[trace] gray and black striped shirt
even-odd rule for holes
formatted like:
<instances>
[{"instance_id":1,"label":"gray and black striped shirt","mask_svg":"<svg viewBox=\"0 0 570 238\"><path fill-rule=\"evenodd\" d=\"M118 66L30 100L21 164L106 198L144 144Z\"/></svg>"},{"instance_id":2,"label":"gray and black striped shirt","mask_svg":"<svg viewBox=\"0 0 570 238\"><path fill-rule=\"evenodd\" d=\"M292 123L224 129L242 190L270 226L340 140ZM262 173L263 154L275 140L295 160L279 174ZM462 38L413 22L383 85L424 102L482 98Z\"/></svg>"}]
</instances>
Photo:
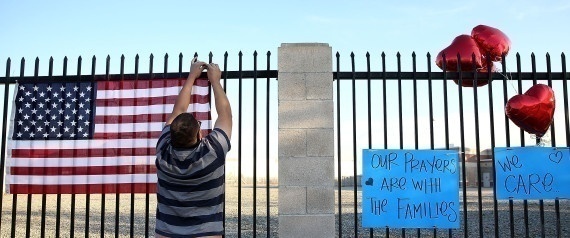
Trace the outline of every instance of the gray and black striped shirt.
<instances>
[{"instance_id":1,"label":"gray and black striped shirt","mask_svg":"<svg viewBox=\"0 0 570 238\"><path fill-rule=\"evenodd\" d=\"M157 156L156 163L158 180L157 185L157 207L155 232L160 235L170 237L193 237L219 235L223 235L223 216L225 169L225 157L230 148L230 142L225 132L220 129L216 128L199 143L196 147L180 149L171 147L171 139L170 126L165 126L157 143Z\"/></svg>"}]
</instances>

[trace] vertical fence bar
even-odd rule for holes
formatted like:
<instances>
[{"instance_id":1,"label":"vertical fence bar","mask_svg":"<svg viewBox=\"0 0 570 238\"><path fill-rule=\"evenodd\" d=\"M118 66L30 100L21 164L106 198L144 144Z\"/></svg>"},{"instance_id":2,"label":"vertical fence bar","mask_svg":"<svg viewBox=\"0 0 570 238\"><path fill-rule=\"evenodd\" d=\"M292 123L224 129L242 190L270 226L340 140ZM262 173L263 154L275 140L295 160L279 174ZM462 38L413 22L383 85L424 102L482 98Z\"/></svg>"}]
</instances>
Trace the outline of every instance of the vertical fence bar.
<instances>
[{"instance_id":1,"label":"vertical fence bar","mask_svg":"<svg viewBox=\"0 0 570 238\"><path fill-rule=\"evenodd\" d=\"M431 56L429 52L426 55L427 61L428 83L428 103L429 115L430 143L430 149L433 150L435 149L434 126L433 107L433 94L432 89L433 91L432 82L431 61ZM437 236L437 227L433 227L433 237L436 238Z\"/></svg>"},{"instance_id":2,"label":"vertical fence bar","mask_svg":"<svg viewBox=\"0 0 570 238\"><path fill-rule=\"evenodd\" d=\"M104 189L102 190L101 199L102 199L101 204L101 216L100 237L104 238L105 230L105 220L106 210L105 212L106 204L106 193ZM105 78L106 80L110 80L110 73L109 75L110 69L110 55L108 55L106 59ZM107 151L106 153L106 149L103 153L105 158L107 153Z\"/></svg>"},{"instance_id":3,"label":"vertical fence bar","mask_svg":"<svg viewBox=\"0 0 570 238\"><path fill-rule=\"evenodd\" d=\"M466 174L466 170L465 165L466 165L465 146L465 141L463 105L463 79L462 75L463 75L461 68L461 63L460 65L461 59L459 52L457 55L457 65L458 79L459 105L460 127L461 152L462 157L461 162L462 160L462 179L463 201L463 205L464 227L464 237L466 238L468 237L467 208Z\"/></svg>"},{"instance_id":4,"label":"vertical fence bar","mask_svg":"<svg viewBox=\"0 0 570 238\"><path fill-rule=\"evenodd\" d=\"M515 237L514 224L514 204L513 199L509 199L509 225L511 238ZM505 113L504 119L505 121L505 128L506 134L505 132L506 146L510 148L510 126L509 119ZM507 81L511 81L512 83L512 78L503 77L503 87L504 105L506 105L508 101L507 85ZM502 59L502 72L506 72L506 60L504 56Z\"/></svg>"},{"instance_id":5,"label":"vertical fence bar","mask_svg":"<svg viewBox=\"0 0 570 238\"><path fill-rule=\"evenodd\" d=\"M267 238L269 238L271 233L270 219L271 215L270 210L270 132L269 134L270 128L270 79L268 74L267 79L266 92L266 227L266 232ZM270 56L271 54L269 50L267 53L267 70L269 73L270 67Z\"/></svg>"},{"instance_id":6,"label":"vertical fence bar","mask_svg":"<svg viewBox=\"0 0 570 238\"><path fill-rule=\"evenodd\" d=\"M474 66L473 75L474 73L473 82L473 98L474 102L475 124L475 131L476 147L477 169L477 176L478 198L478 207L479 229L479 236L483 238L483 232L484 228L483 224L482 201L481 171L481 167L480 160L481 160L479 128L479 121L478 98L478 76L477 71L475 65L475 52L472 55L472 65Z\"/></svg>"},{"instance_id":7,"label":"vertical fence bar","mask_svg":"<svg viewBox=\"0 0 570 238\"><path fill-rule=\"evenodd\" d=\"M398 51L397 54L397 80L398 86L397 84L398 90L398 110L399 134L399 148L403 150L403 142L404 144L403 135L403 115L402 100L403 102L402 95L402 88L401 67L401 55ZM406 237L405 236L405 229L402 229L402 236Z\"/></svg>"},{"instance_id":8,"label":"vertical fence bar","mask_svg":"<svg viewBox=\"0 0 570 238\"><path fill-rule=\"evenodd\" d=\"M67 66L68 60L67 56L65 57L64 58L63 76L63 81L67 81L67 77L66 79L67 73ZM63 169L61 168L59 168L59 173L57 174L63 174ZM75 157L76 155L76 153L75 150L72 157ZM58 189L58 195L61 194L61 190ZM59 221L58 225L61 225L61 219L60 222ZM73 200L71 201L72 204L74 207ZM74 172L76 171L72 169L73 173ZM76 210L75 209L73 206L73 208L72 210ZM62 155L61 151L60 154L61 155ZM72 197L74 197L73 195Z\"/></svg>"},{"instance_id":9,"label":"vertical fence bar","mask_svg":"<svg viewBox=\"0 0 570 238\"><path fill-rule=\"evenodd\" d=\"M12 213L12 219L11 226L12 224L11 231L11 237L15 237L16 228L16 224L17 206L17 202L18 198L17 194L13 194ZM20 78L22 79L24 78L25 60L22 56L20 68Z\"/></svg>"},{"instance_id":10,"label":"vertical fence bar","mask_svg":"<svg viewBox=\"0 0 570 238\"><path fill-rule=\"evenodd\" d=\"M6 62L6 71L4 85L4 99L3 103L4 109L2 121L2 140L0 160L0 171L5 171L6 150L6 146L7 134L8 128L6 127L7 123L7 115L8 99L10 78L11 60L9 57ZM2 218L3 210L2 212L3 204L4 193L3 190L0 194L0 220L2 222ZM4 176L0 176L0 186L4 186ZM44 214L42 214L42 221L45 225L44 218ZM2 227L1 222L0 221L0 232Z\"/></svg>"},{"instance_id":11,"label":"vertical fence bar","mask_svg":"<svg viewBox=\"0 0 570 238\"><path fill-rule=\"evenodd\" d=\"M70 230L69 228L71 238L75 237L75 222L76 204L76 200L75 189L72 185L71 192L70 223ZM78 59L77 74L78 82L81 78L81 58L79 55ZM75 162L73 165L72 174L76 174ZM46 125L44 129L48 132L49 126ZM75 150L73 153L73 157L75 158L77 153ZM79 92L76 92L75 98L79 98L78 96ZM76 104L75 109L78 110L78 106Z\"/></svg>"},{"instance_id":12,"label":"vertical fence bar","mask_svg":"<svg viewBox=\"0 0 570 238\"><path fill-rule=\"evenodd\" d=\"M226 51L224 55L224 71L223 76L224 74L224 80L223 84L224 88L224 92L226 92L227 88L226 90L227 82L227 64L228 56L228 52Z\"/></svg>"},{"instance_id":13,"label":"vertical fence bar","mask_svg":"<svg viewBox=\"0 0 570 238\"><path fill-rule=\"evenodd\" d=\"M353 195L354 207L353 205L354 211L354 233L355 237L358 237L358 224L357 193L357 161L356 143L357 145L356 134L356 100L355 93L356 95L355 88L355 65L354 56L355 56L353 52L351 52L351 65L352 79L351 83L352 99L352 122L353 136L352 140L353 144Z\"/></svg>"},{"instance_id":14,"label":"vertical fence bar","mask_svg":"<svg viewBox=\"0 0 570 238\"><path fill-rule=\"evenodd\" d=\"M149 193L150 189L148 181L148 176L147 178L146 184L145 205L145 237L149 237L149 224L150 200L150 195ZM153 72L153 62L154 58L153 54L150 54L149 65L149 72L151 81L154 77ZM150 165L148 165L146 171L150 171ZM166 118L163 118L163 121L166 121Z\"/></svg>"},{"instance_id":15,"label":"vertical fence bar","mask_svg":"<svg viewBox=\"0 0 570 238\"><path fill-rule=\"evenodd\" d=\"M516 54L517 72L517 79L518 93L521 94L522 94L522 82L521 63L520 54L518 53ZM519 127L519 132L521 144L521 146L524 146L525 142L524 131L520 128Z\"/></svg>"},{"instance_id":16,"label":"vertical fence bar","mask_svg":"<svg viewBox=\"0 0 570 238\"><path fill-rule=\"evenodd\" d=\"M75 199L74 190L72 186L71 193L71 210L70 229L70 237L74 237L74 233L73 231L75 224L74 217L75 219ZM68 66L64 65L64 77L67 73L67 67ZM72 169L72 174L75 174L75 168ZM74 150L73 157L77 156L76 155L76 152ZM67 56L66 58L63 60L67 60ZM63 79L65 80L65 77ZM58 173L61 174L61 173L62 172Z\"/></svg>"},{"instance_id":17,"label":"vertical fence bar","mask_svg":"<svg viewBox=\"0 0 570 238\"><path fill-rule=\"evenodd\" d=\"M340 67L340 55L338 51L336 54L337 78L336 77L337 88L337 144L337 159L338 169L337 173L338 193L338 220L339 238L343 237L342 236L342 200L341 192L342 194L341 159L341 135L340 124L341 126L340 119L341 119L340 114L341 107L340 106L340 81L339 77Z\"/></svg>"},{"instance_id":18,"label":"vertical fence bar","mask_svg":"<svg viewBox=\"0 0 570 238\"><path fill-rule=\"evenodd\" d=\"M432 82L431 59L431 56L429 52L426 55L427 60L428 84L428 106L430 122L429 124L430 130L430 148L433 149L435 148L434 130L433 117L433 96L432 87L433 89ZM436 228L433 229L436 230Z\"/></svg>"},{"instance_id":19,"label":"vertical fence bar","mask_svg":"<svg viewBox=\"0 0 570 238\"><path fill-rule=\"evenodd\" d=\"M45 185L43 189L42 200L42 209L40 231L40 237L45 237L45 232L46 208L47 196L45 190ZM53 57L50 57L49 62L49 69L48 74L51 82L53 79Z\"/></svg>"},{"instance_id":20,"label":"vertical fence bar","mask_svg":"<svg viewBox=\"0 0 570 238\"><path fill-rule=\"evenodd\" d=\"M70 228L70 236L73 237L75 236L75 231L74 233L75 227L75 218L76 200L76 196L74 187L72 187L71 204L71 209ZM81 56L78 57L77 68L77 75L79 81L81 78L81 74L82 60ZM76 174L76 169L74 165L73 168L73 174ZM76 156L74 153L74 157ZM77 99L77 94L76 97Z\"/></svg>"},{"instance_id":21,"label":"vertical fence bar","mask_svg":"<svg viewBox=\"0 0 570 238\"><path fill-rule=\"evenodd\" d=\"M61 216L61 193L60 186L58 186L57 193L57 198L56 225L56 237L60 237ZM64 80L67 75L67 66L68 60L67 56L65 56L63 62L63 78ZM59 174L62 174L62 169L61 167L57 169L59 170ZM59 153L61 158L62 153L61 150Z\"/></svg>"},{"instance_id":22,"label":"vertical fence bar","mask_svg":"<svg viewBox=\"0 0 570 238\"><path fill-rule=\"evenodd\" d=\"M58 186L57 193L57 203L58 207L57 211L58 215L57 214L56 229L56 237L59 237L60 228L61 224L61 216L60 218L61 210L61 191L59 187ZM67 57L66 55L63 59L63 79L65 79L67 75ZM63 169L60 167L58 170L58 174L63 174ZM61 158L62 153L61 150L59 153Z\"/></svg>"},{"instance_id":23,"label":"vertical fence bar","mask_svg":"<svg viewBox=\"0 0 570 238\"><path fill-rule=\"evenodd\" d=\"M27 201L26 214L26 237L30 237L30 228L31 224L30 222L32 210L32 197L31 190L30 193L26 196L28 197ZM38 79L39 76L40 60L37 56L34 65L34 84L40 81ZM36 104L38 104L34 101L32 101L32 108L37 108ZM33 95L34 93L34 98L37 97L37 90L34 90ZM45 189L43 189L43 192L45 192Z\"/></svg>"},{"instance_id":24,"label":"vertical fence bar","mask_svg":"<svg viewBox=\"0 0 570 238\"><path fill-rule=\"evenodd\" d=\"M180 78L182 78L183 62L183 54L181 53L179 53L178 71L179 75L177 76ZM137 74L136 71L135 74Z\"/></svg>"},{"instance_id":25,"label":"vertical fence bar","mask_svg":"<svg viewBox=\"0 0 570 238\"><path fill-rule=\"evenodd\" d=\"M508 76L503 76L502 80L503 98L504 106L508 102L508 98L507 87L508 89L507 81L511 81L512 78L506 77ZM506 146L509 147L510 145L510 132L509 119L505 113L504 114L505 129L506 139ZM504 54L502 55L501 64L501 70L502 72L506 72L506 55Z\"/></svg>"},{"instance_id":26,"label":"vertical fence bar","mask_svg":"<svg viewBox=\"0 0 570 238\"><path fill-rule=\"evenodd\" d=\"M253 220L252 224L253 232L253 237L256 237L257 229L256 230L257 218L256 208L257 202L257 144L257 51L254 51L254 72L253 99L254 103L253 108Z\"/></svg>"},{"instance_id":27,"label":"vertical fence bar","mask_svg":"<svg viewBox=\"0 0 570 238\"><path fill-rule=\"evenodd\" d=\"M403 123L402 100L403 102L402 95L402 89L401 68L401 55L398 51L397 54L397 85L398 91L397 89L398 95L398 109L399 141L399 149L403 149L403 142L404 144L403 135ZM405 229L402 229L402 236L405 237Z\"/></svg>"},{"instance_id":28,"label":"vertical fence bar","mask_svg":"<svg viewBox=\"0 0 570 238\"><path fill-rule=\"evenodd\" d=\"M550 60L550 54L548 53L546 53L546 75L548 79L548 87L552 88L552 74ZM552 147L556 147L556 131L554 125L554 119L550 125L551 141L551 143Z\"/></svg>"},{"instance_id":29,"label":"vertical fence bar","mask_svg":"<svg viewBox=\"0 0 570 238\"><path fill-rule=\"evenodd\" d=\"M12 237L15 237L16 231L16 217L17 213L16 212L18 201L18 195L16 194L14 194L14 199L12 203ZM26 61L22 56L22 60L20 66L20 78L24 79L24 69L26 62ZM56 231L60 230L59 229L59 216L57 216L56 223ZM58 211L59 213L59 209L58 207ZM58 205L60 204L59 202Z\"/></svg>"},{"instance_id":30,"label":"vertical fence bar","mask_svg":"<svg viewBox=\"0 0 570 238\"><path fill-rule=\"evenodd\" d=\"M403 111L402 104L402 89L401 68L401 55L398 51L397 54L397 72L398 92L398 103L399 123L399 148L403 150L403 114L402 109ZM401 232L402 237L406 237L406 229L402 227Z\"/></svg>"},{"instance_id":31,"label":"vertical fence bar","mask_svg":"<svg viewBox=\"0 0 570 238\"><path fill-rule=\"evenodd\" d=\"M492 78L493 76L490 70L487 73L487 79L489 83L488 88L488 93L490 120L490 130L491 156L493 159L493 163L491 163L492 169L493 171L492 176L494 185L496 184L496 173L494 160L495 156L494 152L495 144L494 116L493 99L493 87ZM495 237L499 237L498 218L498 206L496 194L496 187L497 186L493 186L493 200L494 222L494 229ZM488 51L486 57L486 63L488 69L492 68L493 64L490 59L490 55ZM504 59L505 55L501 58Z\"/></svg>"},{"instance_id":32,"label":"vertical fence bar","mask_svg":"<svg viewBox=\"0 0 570 238\"><path fill-rule=\"evenodd\" d=\"M442 57L443 81L444 110L445 140L445 144L446 150L450 150L449 129L448 103L447 88L447 74L446 55L442 53ZM448 229L448 236L451 238L453 234L453 230L452 229Z\"/></svg>"},{"instance_id":33,"label":"vertical fence bar","mask_svg":"<svg viewBox=\"0 0 570 238\"><path fill-rule=\"evenodd\" d=\"M417 151L419 149L419 145L418 126L418 116L417 95L417 86L416 65L416 56L415 52L412 52L412 72L413 94L413 101L414 123L414 147ZM418 227L417 233L418 237L421 235L420 230Z\"/></svg>"},{"instance_id":34,"label":"vertical fence bar","mask_svg":"<svg viewBox=\"0 0 570 238\"><path fill-rule=\"evenodd\" d=\"M534 53L531 53L531 60L532 70L531 75L532 73L532 79L533 85L536 85L537 83L536 66L536 58ZM536 145L540 145L541 143L541 139L538 137L535 138L536 144Z\"/></svg>"},{"instance_id":35,"label":"vertical fence bar","mask_svg":"<svg viewBox=\"0 0 570 238\"><path fill-rule=\"evenodd\" d=\"M413 94L413 102L414 124L414 147L417 151L419 149L419 145L418 126L418 116L417 95L417 86L416 65L416 56L415 52L412 52L412 72ZM420 235L420 230L419 227L417 231L418 233L418 238L421 234Z\"/></svg>"},{"instance_id":36,"label":"vertical fence bar","mask_svg":"<svg viewBox=\"0 0 570 238\"><path fill-rule=\"evenodd\" d=\"M223 74L224 79L223 84L223 88L225 94L227 90L227 63L228 55L227 50L224 55L224 70L222 76ZM223 197L224 203L223 208L224 212L223 217L224 237L225 236L226 218L226 213L225 215L226 208L225 195L225 191L224 191L224 199ZM225 188L224 186L224 190L225 190ZM224 179L225 181L225 176Z\"/></svg>"},{"instance_id":37,"label":"vertical fence bar","mask_svg":"<svg viewBox=\"0 0 570 238\"><path fill-rule=\"evenodd\" d=\"M563 86L564 104L565 118L566 138L566 142L567 146L570 146L570 118L569 114L570 114L569 110L568 101L568 91L567 80L568 80L567 76L566 61L565 54L561 52L562 79Z\"/></svg>"},{"instance_id":38,"label":"vertical fence bar","mask_svg":"<svg viewBox=\"0 0 570 238\"><path fill-rule=\"evenodd\" d=\"M240 51L238 54L239 58L238 62L239 67L238 90L238 234L238 238L242 237L241 236L241 219L242 215L241 210L241 204L242 196L241 198L242 188L241 182L242 176L242 150L241 152L242 140L242 59L243 53Z\"/></svg>"},{"instance_id":39,"label":"vertical fence bar","mask_svg":"<svg viewBox=\"0 0 570 238\"><path fill-rule=\"evenodd\" d=\"M150 65L149 72L152 72L154 68L153 65L153 61L154 57L151 53L151 60ZM151 84L155 82L160 85L163 82L157 82L158 80L153 82L154 78L154 74L150 73L150 80ZM161 104L164 111L165 107L165 106L167 102L167 99L163 97L161 101ZM167 120L167 114L163 114L162 117L162 122L166 122ZM151 121L151 115L147 113L147 121ZM151 125L147 123L147 131L150 131ZM163 87L162 90L163 93L166 94L166 88ZM147 189L146 193L148 194L149 192L149 188L147 185ZM150 166L147 166L147 173L150 169ZM149 212L145 212L149 217L150 215L150 210ZM146 180L145 178L145 182L148 182L147 178ZM149 232L151 232L146 229L144 230ZM158 215L156 212L154 214ZM150 144L149 147L151 146ZM156 198L156 193L155 196Z\"/></svg>"},{"instance_id":40,"label":"vertical fence bar","mask_svg":"<svg viewBox=\"0 0 570 238\"><path fill-rule=\"evenodd\" d=\"M7 109L8 105L9 83L10 79L11 59L8 57L6 65L6 79L4 83L5 87L4 96L4 104L3 121L2 146L0 166L0 171L5 171L6 156L7 134L6 132L10 130L7 127L7 121L8 111ZM12 214L11 227L11 236L14 237L15 233L15 215L14 217L15 211L14 206L15 204L13 200ZM2 191L0 194L0 220L1 222L2 213L4 192ZM0 181L3 187L4 183L4 176L0 176ZM17 195L12 194L13 199L17 199ZM2 225L0 221L0 232Z\"/></svg>"},{"instance_id":41,"label":"vertical fence bar","mask_svg":"<svg viewBox=\"0 0 570 238\"><path fill-rule=\"evenodd\" d=\"M544 203L543 198L539 200L540 211L541 231L541 237L546 237L545 230L545 220L544 207ZM551 65L551 61L549 53L546 53L547 74L548 80L548 86L552 88L552 84ZM551 138L551 145L552 147L556 147L555 125L554 120L553 120L550 126Z\"/></svg>"},{"instance_id":42,"label":"vertical fence bar","mask_svg":"<svg viewBox=\"0 0 570 238\"><path fill-rule=\"evenodd\" d=\"M45 226L46 210L45 212L46 206L46 202L47 198L45 194L45 188L44 186L42 197L42 208L41 228L40 235L41 237L45 237ZM49 76L51 77L53 73L53 59L54 58L50 57L49 68ZM36 68L34 76L37 79L38 74L37 73L38 65L39 61L37 57L36 60ZM29 232L30 231L25 232L28 234ZM30 196L28 200L31 198ZM29 214L29 209L28 212Z\"/></svg>"},{"instance_id":43,"label":"vertical fence bar","mask_svg":"<svg viewBox=\"0 0 570 238\"><path fill-rule=\"evenodd\" d=\"M567 80L566 63L565 54L561 52L562 76L564 101L565 120L566 136L566 147L570 146L570 122L568 102L568 93ZM556 231L556 236L560 238L561 236L561 226L560 211L560 207L559 198L555 199Z\"/></svg>"},{"instance_id":44,"label":"vertical fence bar","mask_svg":"<svg viewBox=\"0 0 570 238\"><path fill-rule=\"evenodd\" d=\"M115 227L114 225L115 238L119 238L119 231L120 203L120 198L119 185L115 184L115 215ZM120 58L120 79L121 89L124 85L124 69L125 57L123 53ZM118 123L122 125L122 117L118 117ZM121 107L122 105L122 100L118 100L118 106ZM132 165L131 168L135 168Z\"/></svg>"},{"instance_id":45,"label":"vertical fence bar","mask_svg":"<svg viewBox=\"0 0 570 238\"><path fill-rule=\"evenodd\" d=\"M368 149L372 149L372 138L371 117L371 79L370 60L370 56L369 52L366 53L367 71L367 111L368 135ZM369 237L373 237L374 233L373 228L369 228Z\"/></svg>"},{"instance_id":46,"label":"vertical fence bar","mask_svg":"<svg viewBox=\"0 0 570 238\"><path fill-rule=\"evenodd\" d=\"M212 62L213 57L213 53L210 51L208 55L208 63L211 64ZM212 102L212 93L209 93L208 96L208 102ZM210 84L208 87L208 91L211 92L212 90L212 88ZM213 129L213 125L211 125L212 130ZM225 176L224 179L225 181Z\"/></svg>"},{"instance_id":47,"label":"vertical fence bar","mask_svg":"<svg viewBox=\"0 0 570 238\"><path fill-rule=\"evenodd\" d=\"M163 74L166 75L168 71L168 59L169 57L168 53L165 53L164 60L164 65Z\"/></svg>"},{"instance_id":48,"label":"vertical fence bar","mask_svg":"<svg viewBox=\"0 0 570 238\"><path fill-rule=\"evenodd\" d=\"M17 202L18 198L17 194L13 194L12 211L11 231L11 237L15 237L16 227L17 206ZM22 57L21 61L20 70L20 78L24 78L25 59ZM4 156L4 155L5 154L1 155Z\"/></svg>"},{"instance_id":49,"label":"vertical fence bar","mask_svg":"<svg viewBox=\"0 0 570 238\"><path fill-rule=\"evenodd\" d=\"M131 185L130 204L130 217L129 222L130 220L129 233L130 237L134 237L134 213L135 195L134 190L135 190L134 186L134 182L133 180ZM139 69L139 56L140 55L136 54L135 59L135 67L134 71L135 77L135 85L139 84L138 83ZM133 162L133 164L132 168L134 172L135 167ZM180 59L182 59L182 55L180 53ZM136 151L134 150L136 149L132 148L132 152ZM135 98L139 98L137 97L135 96Z\"/></svg>"},{"instance_id":50,"label":"vertical fence bar","mask_svg":"<svg viewBox=\"0 0 570 238\"><path fill-rule=\"evenodd\" d=\"M536 67L536 58L534 53L531 53L531 66L532 72L531 70L532 77L532 81L533 85L535 85L537 84Z\"/></svg>"},{"instance_id":51,"label":"vertical fence bar","mask_svg":"<svg viewBox=\"0 0 570 238\"><path fill-rule=\"evenodd\" d=\"M415 52L416 51L412 52L412 74L413 74L412 78L413 84L413 97L414 119L414 147L417 151L419 149L419 145L418 124L418 117L417 96L417 86L416 65L416 56ZM417 227L417 237L419 238L421 235L421 229Z\"/></svg>"},{"instance_id":52,"label":"vertical fence bar","mask_svg":"<svg viewBox=\"0 0 570 238\"><path fill-rule=\"evenodd\" d=\"M387 87L386 80L386 63L385 56L386 56L385 52L382 52L381 56L382 60L382 74L383 94L382 92L383 98L383 116L384 144L384 149L388 149L388 137L387 128L388 130L387 121L387 101L386 92L387 94L386 85ZM390 236L390 228L386 226L385 231L386 237L389 238ZM340 139L340 135L339 133L339 137Z\"/></svg>"},{"instance_id":53,"label":"vertical fence bar","mask_svg":"<svg viewBox=\"0 0 570 238\"><path fill-rule=\"evenodd\" d=\"M539 215L541 223L541 225L540 223L542 237L544 237L544 203L543 199L539 199ZM533 82L533 86L537 84L536 65L536 61L535 54L531 52L532 73ZM541 138L537 137L536 136L535 142L536 140L536 145L542 145ZM551 124L551 128L553 128L554 124L554 120Z\"/></svg>"},{"instance_id":54,"label":"vertical fence bar","mask_svg":"<svg viewBox=\"0 0 570 238\"><path fill-rule=\"evenodd\" d=\"M91 196L89 186L86 187L88 187L86 197L86 206L85 223L85 227L84 234L85 232L85 237L89 237L90 214L90 206ZM94 86L95 82L95 81L96 59L95 54L92 58L92 64L91 73L92 79L91 77L91 82ZM91 97L89 98L95 98L94 91L96 90L91 90ZM89 149L88 151L88 157L92 156L91 155L91 153ZM88 173L90 170L88 166L88 168Z\"/></svg>"},{"instance_id":55,"label":"vertical fence bar","mask_svg":"<svg viewBox=\"0 0 570 238\"><path fill-rule=\"evenodd\" d=\"M419 149L419 145L418 126L418 116L417 95L417 86L416 65L416 56L415 52L412 52L412 73L413 93L413 103L414 123L414 147L417 151ZM420 236L420 229L418 229L418 236Z\"/></svg>"}]
</instances>

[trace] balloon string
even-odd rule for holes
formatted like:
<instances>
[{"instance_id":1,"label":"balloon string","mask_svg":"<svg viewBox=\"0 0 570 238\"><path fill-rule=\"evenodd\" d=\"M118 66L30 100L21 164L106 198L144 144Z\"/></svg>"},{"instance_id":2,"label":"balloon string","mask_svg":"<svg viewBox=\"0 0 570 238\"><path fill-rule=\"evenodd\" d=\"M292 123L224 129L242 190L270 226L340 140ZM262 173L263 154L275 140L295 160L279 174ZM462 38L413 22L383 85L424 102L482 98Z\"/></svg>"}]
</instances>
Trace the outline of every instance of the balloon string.
<instances>
[{"instance_id":1,"label":"balloon string","mask_svg":"<svg viewBox=\"0 0 570 238\"><path fill-rule=\"evenodd\" d=\"M535 135L531 135L531 139L533 139L537 140L536 145L538 147L545 147L547 142L549 142L549 139L548 141L543 137L539 137Z\"/></svg>"},{"instance_id":2,"label":"balloon string","mask_svg":"<svg viewBox=\"0 0 570 238\"><path fill-rule=\"evenodd\" d=\"M509 71L507 66L506 70L507 68L508 77L505 73L504 75L503 72L499 71L497 72L506 79L507 79L513 90L515 94L516 95L520 94L519 93L513 83L512 76L512 74L510 70Z\"/></svg>"}]
</instances>

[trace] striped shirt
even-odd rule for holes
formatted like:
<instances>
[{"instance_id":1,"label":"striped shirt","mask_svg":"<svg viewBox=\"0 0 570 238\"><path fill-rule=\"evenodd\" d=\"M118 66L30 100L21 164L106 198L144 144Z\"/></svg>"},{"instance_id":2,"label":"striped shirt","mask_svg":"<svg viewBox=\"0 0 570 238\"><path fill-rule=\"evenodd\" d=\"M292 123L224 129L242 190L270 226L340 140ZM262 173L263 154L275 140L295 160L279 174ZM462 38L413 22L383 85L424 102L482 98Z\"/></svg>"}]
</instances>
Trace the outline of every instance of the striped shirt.
<instances>
[{"instance_id":1,"label":"striped shirt","mask_svg":"<svg viewBox=\"0 0 570 238\"><path fill-rule=\"evenodd\" d=\"M192 237L222 235L224 231L223 224L223 215L225 171L225 157L230 148L230 142L226 134L223 130L216 128L202 140L196 147L180 149L171 147L171 139L170 126L165 126L157 143L157 154L156 164L158 181L157 186L157 193L156 234L169 237Z\"/></svg>"}]
</instances>

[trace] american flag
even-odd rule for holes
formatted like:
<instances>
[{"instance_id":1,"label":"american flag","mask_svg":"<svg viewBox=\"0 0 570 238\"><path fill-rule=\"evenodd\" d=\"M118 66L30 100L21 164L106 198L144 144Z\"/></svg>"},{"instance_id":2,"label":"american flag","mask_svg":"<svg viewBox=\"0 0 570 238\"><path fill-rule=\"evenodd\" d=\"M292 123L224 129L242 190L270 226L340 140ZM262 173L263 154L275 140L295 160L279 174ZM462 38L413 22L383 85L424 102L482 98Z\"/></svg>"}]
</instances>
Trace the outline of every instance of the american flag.
<instances>
[{"instance_id":1,"label":"american flag","mask_svg":"<svg viewBox=\"0 0 570 238\"><path fill-rule=\"evenodd\" d=\"M18 84L14 101L8 155L6 187L11 194L61 194L132 193L156 193L155 146L167 117L171 112L177 96L186 79L134 80L86 82L64 82L26 83ZM192 94L192 103L188 109L201 122L203 135L209 134L212 127L210 108L210 85L208 79L198 79L193 87Z\"/></svg>"}]
</instances>

